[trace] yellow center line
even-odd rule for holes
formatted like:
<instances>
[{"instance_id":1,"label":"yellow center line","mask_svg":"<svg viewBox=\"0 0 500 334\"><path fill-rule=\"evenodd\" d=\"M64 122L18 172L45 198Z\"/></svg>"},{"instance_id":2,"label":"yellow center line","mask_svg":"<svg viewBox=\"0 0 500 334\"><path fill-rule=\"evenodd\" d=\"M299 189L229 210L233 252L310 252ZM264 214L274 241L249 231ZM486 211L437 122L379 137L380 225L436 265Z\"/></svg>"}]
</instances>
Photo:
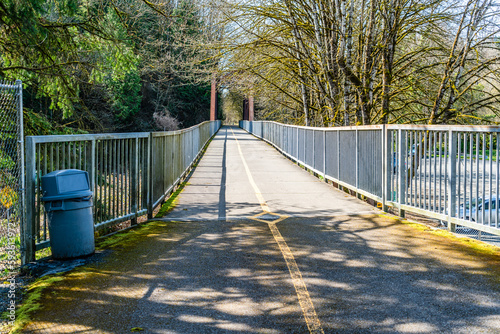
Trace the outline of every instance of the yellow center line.
<instances>
[{"instance_id":1,"label":"yellow center line","mask_svg":"<svg viewBox=\"0 0 500 334\"><path fill-rule=\"evenodd\" d=\"M233 137L235 138L239 153L241 158L247 175L250 183L253 188L261 207L263 211L267 212L271 212L262 195L258 187L255 182L242 152L241 148L232 128L231 129L232 134L233 132Z\"/></svg>"},{"instance_id":2,"label":"yellow center line","mask_svg":"<svg viewBox=\"0 0 500 334\"><path fill-rule=\"evenodd\" d=\"M291 276L306 323L311 334L324 334L323 330L305 283L294 257L286 242L279 231L276 222L282 221L287 216L281 216L281 218L274 222L267 222L275 240L276 241L285 260ZM249 181L252 186L263 211L270 214L271 212L263 196L255 182L245 159L239 143L233 130L231 129L238 148L239 153L243 163ZM254 220L262 221L257 218ZM260 216L260 214L255 216L255 217Z\"/></svg>"}]
</instances>

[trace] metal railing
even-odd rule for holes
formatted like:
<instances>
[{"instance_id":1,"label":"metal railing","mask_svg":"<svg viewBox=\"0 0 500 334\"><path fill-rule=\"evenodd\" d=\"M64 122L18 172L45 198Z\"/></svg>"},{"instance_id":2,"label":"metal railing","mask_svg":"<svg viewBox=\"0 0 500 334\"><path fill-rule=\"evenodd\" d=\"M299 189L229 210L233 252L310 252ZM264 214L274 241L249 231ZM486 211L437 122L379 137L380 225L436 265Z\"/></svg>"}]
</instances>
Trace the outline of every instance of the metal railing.
<instances>
[{"instance_id":1,"label":"metal railing","mask_svg":"<svg viewBox=\"0 0 500 334\"><path fill-rule=\"evenodd\" d=\"M84 170L89 173L93 194L95 230L100 230L123 221L131 220L133 226L137 221L137 217L147 214L151 219L153 211L174 189L192 166L209 140L217 132L221 125L221 121L203 122L185 130L165 132L47 136L32 136L26 138L26 220L22 245L22 264L33 261L35 257L35 252L50 246L50 238L47 219L41 200L40 177L52 171L72 168Z\"/></svg>"},{"instance_id":2,"label":"metal railing","mask_svg":"<svg viewBox=\"0 0 500 334\"><path fill-rule=\"evenodd\" d=\"M272 144L284 154L321 176L341 186L381 203L384 210L394 206L402 217L405 211L412 212L440 220L452 231L470 229L500 235L499 189L500 161L500 128L495 126L430 126L408 125L381 125L350 127L322 128L302 127L264 121L240 121L240 127Z\"/></svg>"}]
</instances>

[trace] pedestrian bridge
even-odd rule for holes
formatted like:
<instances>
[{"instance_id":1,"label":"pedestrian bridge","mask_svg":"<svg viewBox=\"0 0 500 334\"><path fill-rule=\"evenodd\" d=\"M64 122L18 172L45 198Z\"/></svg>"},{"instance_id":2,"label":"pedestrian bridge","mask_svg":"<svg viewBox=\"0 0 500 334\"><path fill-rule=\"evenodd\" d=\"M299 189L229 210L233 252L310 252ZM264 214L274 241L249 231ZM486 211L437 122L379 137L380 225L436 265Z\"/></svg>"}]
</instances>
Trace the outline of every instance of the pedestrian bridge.
<instances>
[{"instance_id":1,"label":"pedestrian bridge","mask_svg":"<svg viewBox=\"0 0 500 334\"><path fill-rule=\"evenodd\" d=\"M471 152L484 158L469 159L470 148L493 142L491 133L468 136L446 132L449 137L423 129L392 130L385 127L335 129L326 131L318 129L290 127L275 123L243 122L244 129L211 123L176 133L79 136L70 141L66 138L33 137L28 139L29 168L35 177L53 168L69 167L89 170L94 183L96 228L101 229L121 220L136 220L140 215L149 214L150 222L137 229L131 229L120 242L102 253L102 259L68 274L44 293L40 301L42 308L33 314L31 323L24 330L30 333L124 333L135 331L150 333L470 333L497 333L500 329L499 251L478 251L449 234L408 224L382 210L391 208L441 218L458 229L473 224L485 226L482 232L494 232L497 214L480 222L448 215L447 208L461 207L462 195L450 196L450 189L465 189L466 194L493 194L498 187L494 171L498 164L492 150ZM30 214L34 236L32 249L44 249L48 239L43 212L35 210ZM186 182L174 208L165 216L153 218L154 211L185 177ZM33 207L39 208L38 183L31 184ZM446 176L454 159L458 177L454 182ZM492 180L482 185L470 184L470 177ZM414 162L416 155L420 161L417 168L409 168ZM366 169L373 182L361 174ZM466 140L466 155L460 141ZM411 153L413 144L419 153Z\"/></svg>"}]
</instances>

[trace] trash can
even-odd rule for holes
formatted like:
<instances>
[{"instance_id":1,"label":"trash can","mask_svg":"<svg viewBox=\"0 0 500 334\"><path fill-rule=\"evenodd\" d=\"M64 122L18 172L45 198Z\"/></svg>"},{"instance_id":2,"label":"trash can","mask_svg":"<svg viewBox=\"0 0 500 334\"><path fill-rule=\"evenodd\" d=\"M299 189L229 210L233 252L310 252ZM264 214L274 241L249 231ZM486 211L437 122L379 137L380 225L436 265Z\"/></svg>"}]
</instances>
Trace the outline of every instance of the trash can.
<instances>
[{"instance_id":1,"label":"trash can","mask_svg":"<svg viewBox=\"0 0 500 334\"><path fill-rule=\"evenodd\" d=\"M66 170L58 170L42 176L41 181L43 195L42 200L44 203L48 219L49 233L51 249L53 258L58 259L67 259L79 257L95 253L94 234L94 227L92 211L92 193L90 189L88 172L74 169L68 169Z\"/></svg>"}]
</instances>

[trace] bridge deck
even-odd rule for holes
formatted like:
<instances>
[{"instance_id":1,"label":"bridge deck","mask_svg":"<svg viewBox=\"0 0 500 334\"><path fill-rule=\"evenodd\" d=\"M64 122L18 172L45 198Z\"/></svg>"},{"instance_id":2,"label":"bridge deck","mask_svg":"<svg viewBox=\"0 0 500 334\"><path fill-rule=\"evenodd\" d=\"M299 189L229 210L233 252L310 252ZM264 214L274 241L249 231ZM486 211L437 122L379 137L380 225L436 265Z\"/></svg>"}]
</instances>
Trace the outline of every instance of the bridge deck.
<instances>
[{"instance_id":1,"label":"bridge deck","mask_svg":"<svg viewBox=\"0 0 500 334\"><path fill-rule=\"evenodd\" d=\"M212 142L181 195L177 206L168 216L134 232L126 242L117 246L101 261L74 271L45 291L41 301L42 308L34 314L34 320L25 331L36 333L125 333L142 329L144 333L408 333L497 333L500 329L499 255L481 255L456 239L401 223L366 204L325 184L287 160L270 146L237 128L223 127Z\"/></svg>"}]
</instances>

